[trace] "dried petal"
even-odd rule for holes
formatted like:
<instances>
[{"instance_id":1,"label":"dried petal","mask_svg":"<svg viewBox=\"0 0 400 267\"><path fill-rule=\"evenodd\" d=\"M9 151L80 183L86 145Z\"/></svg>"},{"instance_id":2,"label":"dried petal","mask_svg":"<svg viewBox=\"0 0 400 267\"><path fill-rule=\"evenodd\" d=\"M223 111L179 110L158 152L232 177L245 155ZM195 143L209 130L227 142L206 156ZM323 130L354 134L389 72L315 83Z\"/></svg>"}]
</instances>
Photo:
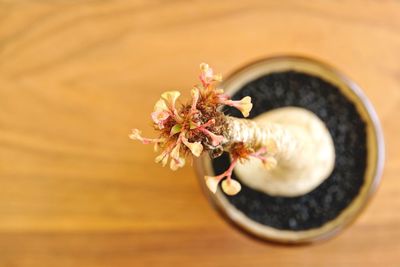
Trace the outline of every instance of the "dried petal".
<instances>
[{"instance_id":1,"label":"dried petal","mask_svg":"<svg viewBox=\"0 0 400 267\"><path fill-rule=\"evenodd\" d=\"M199 90L195 87L193 88L192 88L191 92L192 100L192 104L190 113L192 114L196 112L197 112L197 105L200 95L200 94Z\"/></svg>"},{"instance_id":2,"label":"dried petal","mask_svg":"<svg viewBox=\"0 0 400 267\"><path fill-rule=\"evenodd\" d=\"M222 75L220 74L215 74L213 77L214 81L216 81L221 82L222 80Z\"/></svg>"},{"instance_id":3,"label":"dried petal","mask_svg":"<svg viewBox=\"0 0 400 267\"><path fill-rule=\"evenodd\" d=\"M227 140L221 135L217 135L202 127L198 129L200 130L206 134L211 138L211 143L213 146L217 146L225 142Z\"/></svg>"},{"instance_id":4,"label":"dried petal","mask_svg":"<svg viewBox=\"0 0 400 267\"><path fill-rule=\"evenodd\" d=\"M220 95L223 94L224 94L224 89L218 88L214 90L216 94Z\"/></svg>"},{"instance_id":5,"label":"dried petal","mask_svg":"<svg viewBox=\"0 0 400 267\"><path fill-rule=\"evenodd\" d=\"M253 105L251 102L251 97L247 96L245 97L239 101L227 100L223 102L224 104L235 107L241 111L244 117L248 117Z\"/></svg>"},{"instance_id":6,"label":"dried petal","mask_svg":"<svg viewBox=\"0 0 400 267\"><path fill-rule=\"evenodd\" d=\"M210 68L208 64L204 63L201 63L200 66L201 73L200 78L203 84L203 86L208 86L211 82L216 81L222 81L222 77L220 74L214 75L212 68Z\"/></svg>"},{"instance_id":7,"label":"dried petal","mask_svg":"<svg viewBox=\"0 0 400 267\"><path fill-rule=\"evenodd\" d=\"M168 108L164 100L163 99L159 99L156 103L154 107L154 111L161 111L159 110L167 111L168 109Z\"/></svg>"},{"instance_id":8,"label":"dried petal","mask_svg":"<svg viewBox=\"0 0 400 267\"><path fill-rule=\"evenodd\" d=\"M161 162L163 167L165 167L167 163L169 157L167 153L167 152L164 151L164 152L155 158L155 162L158 163L160 163Z\"/></svg>"},{"instance_id":9,"label":"dried petal","mask_svg":"<svg viewBox=\"0 0 400 267\"><path fill-rule=\"evenodd\" d=\"M201 142L192 142L194 143L189 142L187 138L183 137L182 136L182 141L191 151L194 156L199 157L201 154L203 150L203 145L202 147Z\"/></svg>"},{"instance_id":10,"label":"dried petal","mask_svg":"<svg viewBox=\"0 0 400 267\"><path fill-rule=\"evenodd\" d=\"M166 111L162 110L159 110L152 112L151 116L154 123L158 125L160 129L163 129L164 127L163 123L167 120L170 115L170 113Z\"/></svg>"},{"instance_id":11,"label":"dried petal","mask_svg":"<svg viewBox=\"0 0 400 267\"><path fill-rule=\"evenodd\" d=\"M154 146L154 152L158 152L159 148L159 144L157 143L155 143Z\"/></svg>"},{"instance_id":12,"label":"dried petal","mask_svg":"<svg viewBox=\"0 0 400 267\"><path fill-rule=\"evenodd\" d=\"M213 75L213 71L209 66L209 65L205 63L201 63L200 65L200 69L203 75L207 77L208 75L208 77Z\"/></svg>"},{"instance_id":13,"label":"dried petal","mask_svg":"<svg viewBox=\"0 0 400 267\"><path fill-rule=\"evenodd\" d=\"M229 195L236 195L241 190L241 186L239 182L233 179L225 179L222 183L221 185L224 192Z\"/></svg>"},{"instance_id":14,"label":"dried petal","mask_svg":"<svg viewBox=\"0 0 400 267\"><path fill-rule=\"evenodd\" d=\"M181 158L180 157L180 143L176 144L175 146L171 151L170 156L175 159Z\"/></svg>"},{"instance_id":15,"label":"dried petal","mask_svg":"<svg viewBox=\"0 0 400 267\"><path fill-rule=\"evenodd\" d=\"M166 91L168 92L164 92L161 96L163 100L164 99L169 107L171 108L175 108L176 101L180 95L180 92L178 91Z\"/></svg>"},{"instance_id":16,"label":"dried petal","mask_svg":"<svg viewBox=\"0 0 400 267\"><path fill-rule=\"evenodd\" d=\"M153 139L145 138L141 136L141 131L137 129L132 129L132 131L130 135L129 136L132 140L136 140L140 141L144 144L157 143L163 141L160 139Z\"/></svg>"},{"instance_id":17,"label":"dried petal","mask_svg":"<svg viewBox=\"0 0 400 267\"><path fill-rule=\"evenodd\" d=\"M208 188L211 192L215 194L217 192L218 186L220 179L216 177L212 176L205 176L205 181Z\"/></svg>"},{"instance_id":18,"label":"dried petal","mask_svg":"<svg viewBox=\"0 0 400 267\"><path fill-rule=\"evenodd\" d=\"M176 170L179 168L184 166L185 164L185 158L180 155L180 148L181 144L178 140L178 142L175 146L171 151L170 154L171 158L170 167L172 170Z\"/></svg>"},{"instance_id":19,"label":"dried petal","mask_svg":"<svg viewBox=\"0 0 400 267\"><path fill-rule=\"evenodd\" d=\"M130 135L129 136L131 139L136 140L142 141L141 131L137 129L132 129L132 131Z\"/></svg>"},{"instance_id":20,"label":"dried petal","mask_svg":"<svg viewBox=\"0 0 400 267\"><path fill-rule=\"evenodd\" d=\"M171 114L171 113L163 99L161 99L157 101L154 107L154 111L151 113L151 117L154 123L157 125L159 129L163 129L165 121L168 119Z\"/></svg>"},{"instance_id":21,"label":"dried petal","mask_svg":"<svg viewBox=\"0 0 400 267\"><path fill-rule=\"evenodd\" d=\"M170 166L171 170L175 171L179 168L183 167L185 164L185 158L181 157L176 159L174 158L172 158L170 164Z\"/></svg>"}]
</instances>

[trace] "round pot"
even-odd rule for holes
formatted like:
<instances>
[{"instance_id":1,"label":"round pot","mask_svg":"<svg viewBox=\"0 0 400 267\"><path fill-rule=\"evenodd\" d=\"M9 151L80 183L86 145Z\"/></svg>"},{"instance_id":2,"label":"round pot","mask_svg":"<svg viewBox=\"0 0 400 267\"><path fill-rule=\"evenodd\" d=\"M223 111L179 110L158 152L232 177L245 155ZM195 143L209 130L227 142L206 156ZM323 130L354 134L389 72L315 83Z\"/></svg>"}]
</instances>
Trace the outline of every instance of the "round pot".
<instances>
[{"instance_id":1,"label":"round pot","mask_svg":"<svg viewBox=\"0 0 400 267\"><path fill-rule=\"evenodd\" d=\"M229 165L229 156L225 155L213 160L206 154L194 163L201 184L210 201L224 217L244 231L262 239L285 243L304 243L328 238L336 234L355 219L359 215L379 183L384 161L384 142L378 118L371 104L356 84L338 71L324 63L309 58L294 56L279 56L261 60L250 64L240 69L228 77L221 86L234 100L250 94L254 105L249 119L271 110L287 106L295 106L304 108L313 112L325 123L331 134L335 145L336 154L335 167L331 175L319 186L303 196L293 197L272 196L245 185L237 196L227 196L219 189L216 194L209 193L204 181L204 175L217 175ZM240 117L240 113L227 108L226 114Z\"/></svg>"}]
</instances>

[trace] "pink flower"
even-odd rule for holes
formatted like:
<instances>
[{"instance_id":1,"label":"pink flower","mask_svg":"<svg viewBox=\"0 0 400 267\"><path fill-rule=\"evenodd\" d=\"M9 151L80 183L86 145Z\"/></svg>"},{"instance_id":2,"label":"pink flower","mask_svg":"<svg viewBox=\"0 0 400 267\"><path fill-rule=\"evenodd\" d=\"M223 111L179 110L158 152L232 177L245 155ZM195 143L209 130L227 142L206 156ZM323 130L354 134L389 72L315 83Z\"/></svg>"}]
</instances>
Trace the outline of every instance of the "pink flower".
<instances>
[{"instance_id":1,"label":"pink flower","mask_svg":"<svg viewBox=\"0 0 400 267\"><path fill-rule=\"evenodd\" d=\"M164 139L158 138L160 139L157 139L145 138L141 136L141 131L137 129L132 129L132 131L130 135L129 136L132 140L136 140L140 141L144 144L149 144L154 143L158 144L159 143L164 142Z\"/></svg>"},{"instance_id":2,"label":"pink flower","mask_svg":"<svg viewBox=\"0 0 400 267\"><path fill-rule=\"evenodd\" d=\"M227 179L223 181L221 185L224 192L229 195L235 195L241 191L241 186L239 182L233 179Z\"/></svg>"},{"instance_id":3,"label":"pink flower","mask_svg":"<svg viewBox=\"0 0 400 267\"><path fill-rule=\"evenodd\" d=\"M259 149L259 150L252 154L250 154L250 156L258 159L261 160L267 170L271 170L277 166L277 161L275 157L271 155L265 155L268 151L267 152L267 147L263 147ZM268 154L270 154L269 152Z\"/></svg>"},{"instance_id":4,"label":"pink flower","mask_svg":"<svg viewBox=\"0 0 400 267\"><path fill-rule=\"evenodd\" d=\"M183 136L182 138L182 142L188 147L194 156L199 157L201 154L203 150L203 146L202 146L201 142L192 142L194 143L189 142L187 138Z\"/></svg>"},{"instance_id":5,"label":"pink flower","mask_svg":"<svg viewBox=\"0 0 400 267\"><path fill-rule=\"evenodd\" d=\"M215 119L212 119L202 125L198 126L197 129L201 131L205 134L211 139L211 143L213 146L217 146L227 141L226 140L223 135L217 135L206 129L206 128L215 123Z\"/></svg>"},{"instance_id":6,"label":"pink flower","mask_svg":"<svg viewBox=\"0 0 400 267\"><path fill-rule=\"evenodd\" d=\"M154 107L154 110L151 115L153 122L157 125L159 129L163 129L165 121L170 117L171 112L163 99L161 99L157 101Z\"/></svg>"},{"instance_id":7,"label":"pink flower","mask_svg":"<svg viewBox=\"0 0 400 267\"><path fill-rule=\"evenodd\" d=\"M159 129L163 129L166 121L171 115L178 121L182 120L181 119L176 108L176 102L179 96L180 96L180 92L176 91L166 91L168 92L164 92L161 96L161 99L156 102L153 113L151 115L153 122L157 125Z\"/></svg>"},{"instance_id":8,"label":"pink flower","mask_svg":"<svg viewBox=\"0 0 400 267\"><path fill-rule=\"evenodd\" d=\"M155 158L155 162L157 163L161 163L163 167L165 167L168 161L169 156L167 152L165 151L163 151L160 155Z\"/></svg>"},{"instance_id":9,"label":"pink flower","mask_svg":"<svg viewBox=\"0 0 400 267\"><path fill-rule=\"evenodd\" d=\"M241 191L241 187L240 183L235 180L231 178L233 171L234 168L237 163L238 159L236 158L237 159L233 159L231 163L229 168L223 173L217 176L205 176L206 184L210 191L214 193L216 193L218 185L218 184L222 179L226 177L226 178L227 179L222 182L222 189L225 193L229 195L234 195Z\"/></svg>"},{"instance_id":10,"label":"pink flower","mask_svg":"<svg viewBox=\"0 0 400 267\"><path fill-rule=\"evenodd\" d=\"M224 101L223 100L223 104L234 107L241 111L244 117L248 117L249 115L249 113L252 108L251 97L247 96L245 97L239 101L228 100Z\"/></svg>"},{"instance_id":11,"label":"pink flower","mask_svg":"<svg viewBox=\"0 0 400 267\"><path fill-rule=\"evenodd\" d=\"M208 188L211 192L215 194L217 191L219 182L221 181L217 177L211 176L205 176L205 181Z\"/></svg>"},{"instance_id":12,"label":"pink flower","mask_svg":"<svg viewBox=\"0 0 400 267\"><path fill-rule=\"evenodd\" d=\"M197 103L199 99L200 95L200 94L199 90L195 87L193 88L192 88L191 92L192 100L192 104L190 113L193 114L197 112Z\"/></svg>"},{"instance_id":13,"label":"pink flower","mask_svg":"<svg viewBox=\"0 0 400 267\"><path fill-rule=\"evenodd\" d=\"M181 144L179 139L178 142L176 145L172 150L170 154L171 157L170 168L175 171L176 170L179 168L183 167L185 164L185 158L180 155L180 146Z\"/></svg>"},{"instance_id":14,"label":"pink flower","mask_svg":"<svg viewBox=\"0 0 400 267\"><path fill-rule=\"evenodd\" d=\"M198 129L210 137L211 141L211 143L213 146L217 146L221 144L227 140L221 135L217 135L206 129L202 127L199 127Z\"/></svg>"},{"instance_id":15,"label":"pink flower","mask_svg":"<svg viewBox=\"0 0 400 267\"><path fill-rule=\"evenodd\" d=\"M178 91L166 91L168 92L164 92L161 96L161 98L165 100L167 105L170 109L175 108L175 106L176 102L180 95L180 92Z\"/></svg>"},{"instance_id":16,"label":"pink flower","mask_svg":"<svg viewBox=\"0 0 400 267\"><path fill-rule=\"evenodd\" d=\"M201 73L200 75L200 79L204 87L208 87L212 82L216 81L220 81L222 80L222 76L218 74L219 75L215 75L213 71L209 66L209 65L205 63L201 63L200 66Z\"/></svg>"}]
</instances>

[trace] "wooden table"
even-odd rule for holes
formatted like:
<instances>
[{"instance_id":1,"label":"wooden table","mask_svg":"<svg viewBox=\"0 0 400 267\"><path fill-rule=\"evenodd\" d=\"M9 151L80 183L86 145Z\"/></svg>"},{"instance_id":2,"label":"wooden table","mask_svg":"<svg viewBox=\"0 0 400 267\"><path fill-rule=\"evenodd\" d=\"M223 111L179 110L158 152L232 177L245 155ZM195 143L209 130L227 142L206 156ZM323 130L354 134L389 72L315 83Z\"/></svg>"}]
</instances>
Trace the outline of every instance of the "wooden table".
<instances>
[{"instance_id":1,"label":"wooden table","mask_svg":"<svg viewBox=\"0 0 400 267\"><path fill-rule=\"evenodd\" d=\"M400 44L400 1L182 1L4 1L0 2L0 267L27 266L53 267L74 266L230 266L400 266ZM128 140L129 129L136 127L151 135L149 115L162 90L177 89L187 92L196 81L199 63L205 60L225 75L246 63L262 57L286 53L306 55L324 60L334 65L360 84L376 108L383 125L387 148L387 159L382 183L373 201L353 226L332 240L310 246L290 247L269 244L250 238L229 225L212 209L203 195L191 167L174 172L155 164L153 149Z\"/></svg>"}]
</instances>

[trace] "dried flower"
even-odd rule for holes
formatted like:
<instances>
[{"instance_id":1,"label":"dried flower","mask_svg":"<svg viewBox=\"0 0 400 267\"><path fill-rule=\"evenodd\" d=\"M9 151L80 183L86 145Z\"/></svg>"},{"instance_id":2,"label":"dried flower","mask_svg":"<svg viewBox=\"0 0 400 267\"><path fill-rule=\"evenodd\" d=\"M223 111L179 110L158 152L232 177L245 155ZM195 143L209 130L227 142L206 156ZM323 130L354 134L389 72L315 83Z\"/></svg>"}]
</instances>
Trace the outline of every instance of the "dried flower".
<instances>
[{"instance_id":1,"label":"dried flower","mask_svg":"<svg viewBox=\"0 0 400 267\"><path fill-rule=\"evenodd\" d=\"M242 113L244 117L248 117L251 109L252 109L251 97L247 96L245 97L239 101L227 100L226 99L223 103L227 105L232 106L240 110Z\"/></svg>"},{"instance_id":2,"label":"dried flower","mask_svg":"<svg viewBox=\"0 0 400 267\"><path fill-rule=\"evenodd\" d=\"M175 109L175 106L176 102L180 95L180 92L178 91L166 91L168 92L164 92L161 96L162 99L165 100L165 101L167 105L170 109Z\"/></svg>"},{"instance_id":3,"label":"dried flower","mask_svg":"<svg viewBox=\"0 0 400 267\"><path fill-rule=\"evenodd\" d=\"M208 130L204 127L199 127L198 129L204 133L210 138L212 146L216 146L215 147L219 145L225 141L225 138L221 135L217 135Z\"/></svg>"},{"instance_id":4,"label":"dried flower","mask_svg":"<svg viewBox=\"0 0 400 267\"><path fill-rule=\"evenodd\" d=\"M229 195L236 195L241 190L241 186L239 182L233 179L227 180L229 179L222 181L222 188L225 193Z\"/></svg>"},{"instance_id":5,"label":"dried flower","mask_svg":"<svg viewBox=\"0 0 400 267\"><path fill-rule=\"evenodd\" d=\"M238 109L247 117L252 107L251 101L251 97L245 97L239 101L230 100L229 96L225 94L223 89L215 88L214 83L222 80L221 75L216 75L210 67L203 62L200 66L200 77L201 84L193 87L191 91L191 102L178 106L177 101L180 96L180 92L176 91L168 91L163 93L155 105L151 117L155 128L159 133L159 138L153 139L142 137L139 130L133 129L129 138L140 141L144 144L154 144L155 150L162 149L161 153L156 157L155 161L165 166L169 163L170 169L175 170L184 166L188 155L199 157L203 151L209 151L219 155L221 150L228 141L225 137L223 132L225 121L225 115L218 109L223 105L229 105ZM240 192L240 184L231 178L233 169L238 160L246 160L250 155L264 160L263 156L254 152L254 150L243 145L238 144L230 146L229 151L233 158L231 166L222 174L214 177L208 176L205 177L207 185L212 192L216 192L219 182L226 177L222 184L222 189L228 194L232 195Z\"/></svg>"},{"instance_id":6,"label":"dried flower","mask_svg":"<svg viewBox=\"0 0 400 267\"><path fill-rule=\"evenodd\" d=\"M201 142L196 142L190 143L186 137L182 137L182 141L190 150L194 156L199 157L201 154L203 150L203 145L202 147Z\"/></svg>"},{"instance_id":7,"label":"dried flower","mask_svg":"<svg viewBox=\"0 0 400 267\"><path fill-rule=\"evenodd\" d=\"M208 188L212 193L216 193L218 188L218 185L220 181L217 177L209 176L205 176L205 181Z\"/></svg>"},{"instance_id":8,"label":"dried flower","mask_svg":"<svg viewBox=\"0 0 400 267\"><path fill-rule=\"evenodd\" d=\"M168 161L169 155L166 151L163 151L160 155L155 158L155 162L158 163L160 163L161 162L163 166L167 166L166 165Z\"/></svg>"},{"instance_id":9,"label":"dried flower","mask_svg":"<svg viewBox=\"0 0 400 267\"><path fill-rule=\"evenodd\" d=\"M212 83L212 82L217 81L219 82L222 81L222 76L219 74L215 75L212 69L213 68L210 68L208 64L204 63L201 63L200 66L201 73L200 75L200 79L204 87L206 87Z\"/></svg>"},{"instance_id":10,"label":"dried flower","mask_svg":"<svg viewBox=\"0 0 400 267\"><path fill-rule=\"evenodd\" d=\"M151 115L153 122L157 125L159 129L163 129L164 128L164 124L171 114L170 110L168 108L163 99L160 99L160 100L156 102L154 109L154 110Z\"/></svg>"},{"instance_id":11,"label":"dried flower","mask_svg":"<svg viewBox=\"0 0 400 267\"><path fill-rule=\"evenodd\" d=\"M129 136L132 140L136 140L140 141L144 144L157 143L163 142L163 140L162 138L158 139L155 139L145 138L141 136L141 131L137 129L132 129L132 131L130 135Z\"/></svg>"}]
</instances>

